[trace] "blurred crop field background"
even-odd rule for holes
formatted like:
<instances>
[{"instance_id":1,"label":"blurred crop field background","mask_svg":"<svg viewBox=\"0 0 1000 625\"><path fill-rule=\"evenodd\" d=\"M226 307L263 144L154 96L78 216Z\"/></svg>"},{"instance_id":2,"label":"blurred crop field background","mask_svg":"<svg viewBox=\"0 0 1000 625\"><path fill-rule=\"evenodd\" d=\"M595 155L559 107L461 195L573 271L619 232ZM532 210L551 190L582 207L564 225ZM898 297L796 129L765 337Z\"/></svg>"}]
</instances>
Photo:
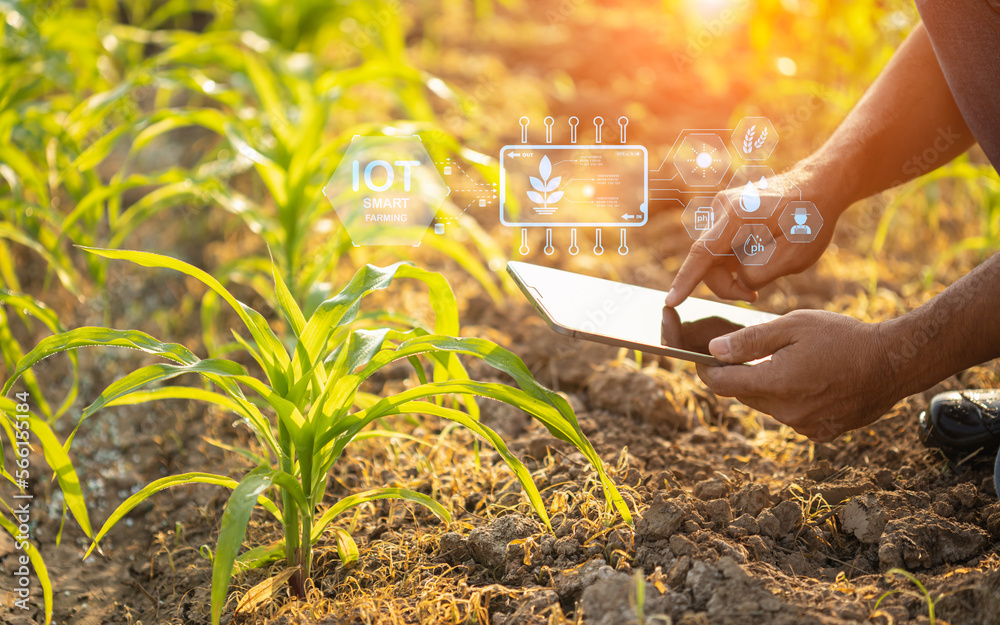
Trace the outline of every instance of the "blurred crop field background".
<instances>
[{"instance_id":1,"label":"blurred crop field background","mask_svg":"<svg viewBox=\"0 0 1000 625\"><path fill-rule=\"evenodd\" d=\"M107 261L78 247L120 248L170 256L205 270L266 319L279 337L298 335L273 284L277 274L306 312L337 293L362 266L408 261L445 275L455 294L462 336L491 339L521 357L541 383L565 394L632 512L641 515L664 493L698 499L693 508L706 520L702 494L716 487L738 509L749 483L765 483L767 506L793 501L802 511L791 538L774 536L765 555L743 540L746 594L777 622L934 622L934 600L960 622L997 623L979 600L1000 588L996 546L926 566L927 599L904 577L885 578L875 556L837 524L842 503L817 484L859 478L851 467L883 463L930 503L947 502L957 520L982 526L995 546L1000 516L982 483L962 509L953 493L960 482L942 460L918 448L912 421L924 399L905 400L882 424L821 447L702 387L691 365L556 341L505 276L504 262L518 257L519 232L499 225L497 205L460 192L447 199L438 217L449 224L443 237L430 231L419 248L355 248L321 192L354 135L419 135L436 161L451 159L480 184L498 183L498 149L520 141L520 116L539 134L544 116L615 119L626 114L630 142L647 146L651 168L664 161L682 129L731 128L744 116L768 116L780 137L769 164L777 172L809 154L830 135L920 18L911 2L850 0L538 0L134 0L0 1L0 379L6 380L40 340L73 327L96 326L138 330L185 345L200 357L242 357L230 329L240 322L218 294L194 278ZM316 546L314 576L304 598L289 596L281 563L234 577L222 619L234 623L547 623L742 622L750 615L716 611L692 586L698 555L670 543L677 561L658 561L644 545L652 530L615 514L585 458L516 411L487 404L482 416L526 462L542 493L556 534L532 525L533 508L497 455L467 432L428 415L391 417L332 470L327 495L336 499L372 486L405 486L438 500L455 519L448 525L406 503L368 503L350 514L360 560L345 564L338 540L326 535ZM228 412L182 401L107 408L68 439L82 412L110 383L150 359L132 350L83 350L45 359L20 379L15 390L30 393L37 444L32 454L34 567L31 611L17 609L10 575L0 583L3 623L209 623L214 547L226 497L206 484L151 498L102 541L106 551L81 561L98 529L121 502L151 480L193 469L240 477L255 465L218 450L255 444ZM762 291L761 306L779 313L798 307L826 308L874 322L919 306L995 251L1000 243L1000 180L978 147L947 165L925 152L916 168L942 167L848 210L824 259L802 275L783 278ZM542 256L537 241L528 259L665 290L690 244L676 205L654 202L649 224L635 234L629 256ZM373 313L357 323L431 328L440 311L423 286L408 285L372 295ZM602 557L625 593L617 604L585 598L588 557ZM363 390L375 399L418 385L422 374L399 366L381 373ZM0 556L5 572L16 568L9 509L15 487L5 480ZM281 531L271 518L253 516L244 546L273 542ZM997 385L996 368L985 364L945 385ZM719 547L710 559L714 579L735 581ZM651 617L669 593L689 593L676 611ZM809 569L781 573L795 554L811 553ZM507 538L492 556L482 536ZM484 365L467 363L471 377L486 375ZM699 531L726 534L707 520ZM16 457L5 441L5 469ZM12 391L0 407L15 412ZM781 599L772 611L764 594Z\"/></svg>"}]
</instances>

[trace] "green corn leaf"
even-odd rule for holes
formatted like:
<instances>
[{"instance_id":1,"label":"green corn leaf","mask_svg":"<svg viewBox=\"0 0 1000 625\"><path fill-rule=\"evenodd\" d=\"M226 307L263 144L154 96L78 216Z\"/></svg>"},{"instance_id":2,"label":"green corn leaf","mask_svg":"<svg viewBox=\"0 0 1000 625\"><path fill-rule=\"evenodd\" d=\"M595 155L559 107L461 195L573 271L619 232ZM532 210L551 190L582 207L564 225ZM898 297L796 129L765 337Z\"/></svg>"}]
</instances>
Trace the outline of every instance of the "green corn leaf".
<instances>
[{"instance_id":1,"label":"green corn leaf","mask_svg":"<svg viewBox=\"0 0 1000 625\"><path fill-rule=\"evenodd\" d=\"M108 132L92 143L71 163L70 167L79 172L85 172L91 170L102 162L111 152L121 137L131 130L130 125L121 125Z\"/></svg>"},{"instance_id":2,"label":"green corn leaf","mask_svg":"<svg viewBox=\"0 0 1000 625\"><path fill-rule=\"evenodd\" d=\"M35 202L42 206L50 205L47 182L43 174L44 169L36 166L29 156L9 141L5 141L3 147L3 162L19 176L25 187L32 190L36 196Z\"/></svg>"},{"instance_id":3,"label":"green corn leaf","mask_svg":"<svg viewBox=\"0 0 1000 625\"><path fill-rule=\"evenodd\" d=\"M246 399L235 383L227 377L216 375L207 370L199 372L210 381L226 391L226 395L198 388L185 386L167 386L149 390L135 390L104 403L104 407L132 405L164 399L190 399L217 405L234 412L241 416L261 442L262 446L273 452L277 452L277 444L272 435L270 425L256 407ZM258 464L258 456L251 453L250 457Z\"/></svg>"},{"instance_id":4,"label":"green corn leaf","mask_svg":"<svg viewBox=\"0 0 1000 625\"><path fill-rule=\"evenodd\" d=\"M247 51L244 55L244 66L259 99L263 106L277 138L283 145L294 148L291 128L285 116L286 107L282 102L279 86L273 71L265 65L259 55L253 52Z\"/></svg>"},{"instance_id":5,"label":"green corn leaf","mask_svg":"<svg viewBox=\"0 0 1000 625\"><path fill-rule=\"evenodd\" d=\"M59 249L48 249L33 237L29 236L9 223L0 222L0 239L6 239L25 246L31 249L44 259L48 265L52 268L60 282L67 291L76 296L80 295L77 285L81 283L80 278L70 262Z\"/></svg>"},{"instance_id":6,"label":"green corn leaf","mask_svg":"<svg viewBox=\"0 0 1000 625\"><path fill-rule=\"evenodd\" d=\"M51 333L58 334L64 331L56 313L41 302L27 295L14 293L0 289L0 305L4 304L17 311L23 311L42 322ZM59 408L52 412L30 371L26 371L22 374L26 385L32 394L39 409L51 421L58 418L68 410L78 395L79 386L78 361L75 352L69 352L72 373L70 379L70 387ZM4 351L5 357L16 353L18 358L7 361L14 366L22 355L9 331L3 309L0 306L0 348ZM8 346L3 344L10 340L8 353Z\"/></svg>"},{"instance_id":7,"label":"green corn leaf","mask_svg":"<svg viewBox=\"0 0 1000 625\"><path fill-rule=\"evenodd\" d=\"M414 436L401 432L389 430L364 430L353 437L353 441L358 441L370 439L381 438L405 440L421 445L428 446L434 446L433 444ZM399 413L407 413L407 410L399 409ZM468 415L459 411L455 411L467 417ZM411 412L419 413L421 411L415 410Z\"/></svg>"},{"instance_id":8,"label":"green corn leaf","mask_svg":"<svg viewBox=\"0 0 1000 625\"><path fill-rule=\"evenodd\" d=\"M503 301L503 296L495 283L494 274L487 269L466 246L452 239L438 236L439 237L426 237L421 244L435 249L456 262L479 283L494 302L498 304Z\"/></svg>"},{"instance_id":9,"label":"green corn leaf","mask_svg":"<svg viewBox=\"0 0 1000 625\"><path fill-rule=\"evenodd\" d=\"M380 499L401 499L422 505L428 508L445 523L451 523L451 515L441 504L428 496L410 489L396 488L379 488L348 496L343 498L325 511L314 523L312 533L313 543L317 540L327 526L342 513L352 508L367 502Z\"/></svg>"},{"instance_id":10,"label":"green corn leaf","mask_svg":"<svg viewBox=\"0 0 1000 625\"><path fill-rule=\"evenodd\" d=\"M206 359L187 365L155 364L140 368L114 382L105 389L98 398L83 411L81 421L87 418L106 406L108 402L127 395L147 385L166 380L188 373L212 373L217 375L233 377L246 375L246 370L237 363L222 359Z\"/></svg>"},{"instance_id":11,"label":"green corn leaf","mask_svg":"<svg viewBox=\"0 0 1000 625\"><path fill-rule=\"evenodd\" d=\"M285 550L284 539L277 541L277 542L252 548L244 552L237 557L234 566L234 574L262 567L281 558L285 557Z\"/></svg>"},{"instance_id":12,"label":"green corn leaf","mask_svg":"<svg viewBox=\"0 0 1000 625\"><path fill-rule=\"evenodd\" d=\"M0 305L0 363L6 368L13 368L23 355L20 345L12 334L6 309ZM51 408L45 400L36 378L32 371L24 371L22 378L25 389L34 397L37 409L48 418L52 417ZM74 366L74 383L76 380L76 370ZM0 290L0 299L3 294Z\"/></svg>"},{"instance_id":13,"label":"green corn leaf","mask_svg":"<svg viewBox=\"0 0 1000 625\"><path fill-rule=\"evenodd\" d=\"M458 307L456 299L446 279L440 273L428 271L412 265L405 264L398 267L394 272L396 277L416 279L427 285L429 289L429 299L435 316L434 334L454 336L459 333Z\"/></svg>"},{"instance_id":14,"label":"green corn leaf","mask_svg":"<svg viewBox=\"0 0 1000 625\"><path fill-rule=\"evenodd\" d=\"M206 359L187 365L156 364L143 367L114 382L105 389L97 399L84 409L79 421L66 441L68 447L85 420L104 407L107 403L137 390L147 385L166 380L188 373L198 373L232 377L244 375L246 371L242 366L234 362L220 359Z\"/></svg>"},{"instance_id":15,"label":"green corn leaf","mask_svg":"<svg viewBox=\"0 0 1000 625\"><path fill-rule=\"evenodd\" d=\"M142 266L177 270L197 279L210 288L225 300L239 316L255 340L266 365L265 370L272 387L282 393L287 390L287 381L284 372L290 362L287 352L263 317L256 311L240 302L213 277L202 270L182 261L149 252L82 247L85 251L108 258L128 260Z\"/></svg>"},{"instance_id":16,"label":"green corn leaf","mask_svg":"<svg viewBox=\"0 0 1000 625\"><path fill-rule=\"evenodd\" d=\"M280 308L289 322L296 337L300 336L305 327L306 321L302 312L281 276L277 268L272 262L271 269L275 287L275 291Z\"/></svg>"},{"instance_id":17,"label":"green corn leaf","mask_svg":"<svg viewBox=\"0 0 1000 625\"><path fill-rule=\"evenodd\" d=\"M90 242L89 238L75 226L78 221L85 218L95 221L100 220L103 204L107 201L120 196L126 191L143 186L160 185L180 182L189 178L190 174L185 170L178 168L174 168L156 175L137 174L128 177L123 180L106 185L99 185L90 190L61 221L61 228L60 239L73 233L72 237L75 242Z\"/></svg>"},{"instance_id":18,"label":"green corn leaf","mask_svg":"<svg viewBox=\"0 0 1000 625\"><path fill-rule=\"evenodd\" d=\"M317 432L322 433L316 438L315 449L321 450L335 437L347 431L356 417L342 418L334 424L332 417L361 382L375 371L398 359L438 351L444 351L470 355L511 376L520 388L466 381L451 383L439 382L421 386L382 400L383 405L395 404L403 398L418 399L447 393L472 394L504 401L522 409L539 419L553 435L574 445L586 456L597 472L610 504L615 506L626 522L631 523L631 514L605 470L603 462L582 432L571 408L564 398L540 385L517 356L490 341L476 338L458 338L427 335L407 339L394 350L383 350L373 358L363 371L342 377L329 387L322 398L314 403L307 420L316 423Z\"/></svg>"},{"instance_id":19,"label":"green corn leaf","mask_svg":"<svg viewBox=\"0 0 1000 625\"><path fill-rule=\"evenodd\" d=\"M133 140L130 150L133 154L144 148L157 137L176 129L191 126L200 126L221 135L225 133L226 116L220 110L203 108L193 109L184 109L173 108L158 111L149 117L147 124Z\"/></svg>"},{"instance_id":20,"label":"green corn leaf","mask_svg":"<svg viewBox=\"0 0 1000 625\"><path fill-rule=\"evenodd\" d=\"M336 328L352 321L357 315L361 298L371 291L388 288L396 272L404 263L398 263L385 268L367 265L358 271L347 286L335 296L323 302L309 318L296 346L296 357L293 371L297 375L310 368L325 350L328 341Z\"/></svg>"},{"instance_id":21,"label":"green corn leaf","mask_svg":"<svg viewBox=\"0 0 1000 625\"><path fill-rule=\"evenodd\" d=\"M360 556L358 546L348 531L339 527L334 527L330 529L334 534L339 558L344 565L348 565L358 560Z\"/></svg>"},{"instance_id":22,"label":"green corn leaf","mask_svg":"<svg viewBox=\"0 0 1000 625\"><path fill-rule=\"evenodd\" d=\"M276 456L280 456L280 450L269 422L255 405L247 399L240 387L234 379L209 373L201 374L214 384L225 391L242 409L239 413L244 419L246 423L255 434L263 447L267 448Z\"/></svg>"},{"instance_id":23,"label":"green corn leaf","mask_svg":"<svg viewBox=\"0 0 1000 625\"><path fill-rule=\"evenodd\" d=\"M109 246L118 247L134 229L162 210L180 205L199 195L199 190L190 180L186 179L174 183L166 184L144 195L130 206L116 219L111 220Z\"/></svg>"},{"instance_id":24,"label":"green corn leaf","mask_svg":"<svg viewBox=\"0 0 1000 625\"><path fill-rule=\"evenodd\" d=\"M45 460L51 469L63 492L65 509L69 509L86 535L91 538L92 530L78 475L66 451L46 421L29 413L28 427L32 435L41 445ZM11 415L17 413L15 400L0 396L0 413L3 417L3 426L12 445L14 445L15 435ZM13 482L13 478L4 471L5 476ZM0 468L4 464L0 459Z\"/></svg>"},{"instance_id":25,"label":"green corn leaf","mask_svg":"<svg viewBox=\"0 0 1000 625\"><path fill-rule=\"evenodd\" d=\"M293 434L293 438L300 432L305 424L305 420L295 404L285 399L271 388L261 381L251 376L243 375L235 377L235 380L251 388L274 409L282 423L286 425Z\"/></svg>"},{"instance_id":26,"label":"green corn leaf","mask_svg":"<svg viewBox=\"0 0 1000 625\"><path fill-rule=\"evenodd\" d=\"M260 466L268 463L268 458L262 456L253 452L248 449L238 447L224 443L217 439L202 436L202 439L207 443L222 450L237 454L245 458L255 465Z\"/></svg>"},{"instance_id":27,"label":"green corn leaf","mask_svg":"<svg viewBox=\"0 0 1000 625\"><path fill-rule=\"evenodd\" d=\"M46 421L31 415L29 419L31 431L41 444L45 461L52 470L63 494L65 505L70 511L87 537L92 537L93 533L79 478L68 454Z\"/></svg>"},{"instance_id":28,"label":"green corn leaf","mask_svg":"<svg viewBox=\"0 0 1000 625\"><path fill-rule=\"evenodd\" d=\"M53 605L53 589L51 580L46 566L40 552L33 543L28 540L25 549L41 586L43 594L45 625L50 625L52 619ZM17 526L4 514L0 514L0 525L12 538L17 535ZM4 502L5 507L10 510L9 506Z\"/></svg>"},{"instance_id":29,"label":"green corn leaf","mask_svg":"<svg viewBox=\"0 0 1000 625\"><path fill-rule=\"evenodd\" d=\"M107 402L104 407L131 405L166 399L184 399L195 400L217 405L234 412L241 413L243 406L227 395L189 386L165 386L154 389L142 391L134 391Z\"/></svg>"},{"instance_id":30,"label":"green corn leaf","mask_svg":"<svg viewBox=\"0 0 1000 625\"><path fill-rule=\"evenodd\" d=\"M234 338L235 343L237 344L252 357L265 372L268 370L269 363L264 358L260 351L254 346L250 344L247 340L237 333L235 329L231 329L231 333Z\"/></svg>"},{"instance_id":31,"label":"green corn leaf","mask_svg":"<svg viewBox=\"0 0 1000 625\"><path fill-rule=\"evenodd\" d=\"M386 411L378 410L365 411L365 416L357 422L357 428L352 428L351 433L346 434L338 443L337 448L342 448L351 442L371 437L375 435L390 437L401 437L400 433L374 430L357 431L375 419L392 414L428 414L453 421L469 429L482 438L498 452L514 473L524 489L533 508L551 530L550 520L539 492L529 471L518 458L511 453L502 438L495 431L472 418L464 412L425 401L408 401L399 404ZM325 463L320 470L330 470ZM417 438L417 442L424 443Z\"/></svg>"},{"instance_id":32,"label":"green corn leaf","mask_svg":"<svg viewBox=\"0 0 1000 625\"><path fill-rule=\"evenodd\" d=\"M225 135L236 151L254 163L254 167L267 187L276 204L280 207L288 205L287 182L284 170L270 158L266 156L251 146L244 133L231 122L227 122L225 126Z\"/></svg>"},{"instance_id":33,"label":"green corn leaf","mask_svg":"<svg viewBox=\"0 0 1000 625\"><path fill-rule=\"evenodd\" d=\"M12 386L25 371L42 359L57 353L82 347L97 346L123 347L136 349L185 364L195 364L199 359L187 348L177 343L164 343L142 332L134 330L119 330L88 326L71 330L48 337L39 342L34 348L19 361L16 369L6 382L0 395L6 396Z\"/></svg>"},{"instance_id":34,"label":"green corn leaf","mask_svg":"<svg viewBox=\"0 0 1000 625\"><path fill-rule=\"evenodd\" d=\"M87 558L97 546L100 540L123 518L133 509L151 496L167 488L184 485L199 483L212 484L236 490L240 483L228 477L208 473L196 472L182 474L164 477L150 483L124 501L111 515L102 527L93 538L92 543L83 557ZM271 500L264 496L262 489L253 501L259 503L280 521L281 515L277 507Z\"/></svg>"},{"instance_id":35,"label":"green corn leaf","mask_svg":"<svg viewBox=\"0 0 1000 625\"><path fill-rule=\"evenodd\" d=\"M220 527L219 537L213 563L211 598L212 625L219 624L237 554L243 542L251 513L261 495L276 482L305 507L305 499L300 488L293 477L285 473L265 467L258 467L247 474L233 491L224 511Z\"/></svg>"}]
</instances>

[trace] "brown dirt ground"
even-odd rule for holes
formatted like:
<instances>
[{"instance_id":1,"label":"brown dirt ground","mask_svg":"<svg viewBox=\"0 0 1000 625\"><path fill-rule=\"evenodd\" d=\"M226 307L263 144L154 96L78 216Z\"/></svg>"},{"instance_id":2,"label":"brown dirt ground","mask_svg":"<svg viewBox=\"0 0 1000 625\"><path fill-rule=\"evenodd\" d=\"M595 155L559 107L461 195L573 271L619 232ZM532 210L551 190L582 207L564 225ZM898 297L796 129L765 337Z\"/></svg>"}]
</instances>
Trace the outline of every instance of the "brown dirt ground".
<instances>
[{"instance_id":1,"label":"brown dirt ground","mask_svg":"<svg viewBox=\"0 0 1000 625\"><path fill-rule=\"evenodd\" d=\"M892 623L929 621L926 603L908 580L884 575L893 566L913 571L936 599L938 622L997 624L1000 581L1000 512L988 463L974 458L955 468L917 442L916 417L936 391L997 384L997 364L975 368L900 403L881 422L817 446L767 417L704 389L688 364L647 356L638 365L631 353L557 336L517 298L502 307L476 295L462 301L463 334L491 338L521 355L540 381L568 395L583 429L605 460L637 519L633 528L606 512L601 491L583 457L519 411L490 401L483 404L483 421L500 432L532 471L552 517L554 534L543 529L498 454L486 449L475 456L470 435L428 419L387 424L428 441L426 446L400 440L359 443L333 472L329 500L366 487L396 484L433 494L452 510L456 520L447 528L422 509L386 501L364 509L350 521L361 551L361 561L345 569L328 539L320 542L309 601L292 602L282 590L251 614L232 615L237 601L251 587L282 568L247 573L235 581L223 621L234 623L375 623L488 622L492 625L555 622L623 623L635 621L636 574L645 578L644 615L680 623L739 623L748 619L783 623ZM56 581L56 623L207 623L210 564L200 553L202 545L212 546L226 494L209 486L163 492L135 511L103 543L106 555L78 561L87 543L71 521L56 549L59 503L51 497L35 531ZM105 411L82 429L75 445L95 524L139 485L162 475L197 469L239 475L248 467L205 443L202 436L249 444L248 434L215 409L175 402ZM127 368L144 361L133 352L87 351L81 353L87 399ZM141 283L142 270L123 269L111 277L143 305L177 307L182 280ZM832 276L806 284L775 286L765 293L763 307L780 311L792 290L804 302L849 289ZM408 367L396 366L369 383L372 392L386 392L416 383ZM248 545L276 539L275 524L258 515L248 535ZM422 293L403 286L396 302L416 311ZM490 368L472 361L469 373L480 379L499 379ZM476 291L464 275L448 272L459 293ZM9 542L0 543L0 563L9 568L13 551ZM39 370L42 379L59 374L57 358ZM26 624L25 616L6 611L5 622ZM37 482L36 495L50 492L50 484ZM79 323L98 321L84 309ZM833 301L856 302L854 294Z\"/></svg>"},{"instance_id":2,"label":"brown dirt ground","mask_svg":"<svg viewBox=\"0 0 1000 625\"><path fill-rule=\"evenodd\" d=\"M936 617L955 625L1000 624L1000 509L987 462L974 458L955 467L917 441L916 417L936 391L999 384L997 363L971 369L897 405L881 422L817 446L765 416L704 389L689 364L644 356L641 365L620 350L568 340L550 331L516 293L499 307L453 265L431 257L423 264L444 271L461 299L463 334L490 338L520 354L542 382L568 395L584 430L606 462L636 517L632 528L610 513L583 458L514 408L485 402L483 420L501 433L532 471L552 517L554 532L544 531L497 453L474 453L471 435L428 419L385 423L427 441L427 446L401 440L357 444L334 470L328 500L371 486L399 485L434 494L456 517L448 528L423 509L389 501L367 506L349 521L362 554L358 563L344 568L327 538L317 548L314 585L306 602L291 601L282 590L250 614L234 615L235 604L250 588L282 568L247 573L234 581L223 621L236 624L487 623L491 625L636 622L636 577L642 572L645 621L684 623L928 623L928 606L913 583L885 571L900 566L916 574L936 600ZM106 554L79 562L88 543L72 521L55 547L61 504L50 483L35 481L38 523L33 529L55 580L57 624L207 624L210 568L201 546L213 546L226 492L206 486L165 491L131 513L102 543ZM163 475L198 469L240 476L248 467L204 442L203 436L248 444L248 433L216 409L174 402L104 411L83 428L74 445L95 528L138 486ZM779 313L798 307L823 307L873 321L921 304L973 262L963 258L929 285L916 282L940 246L932 231L872 260L863 241L837 239L826 259L805 275L782 279L762 293L762 307ZM164 274L121 268L112 270L109 304L116 322L197 347L201 337L190 283ZM544 50L523 53L509 24L501 22L495 38L478 47L444 49L441 62L466 71L441 74L475 88L478 72L505 88L488 91L478 104L502 123L516 118L517 94L529 94L536 83L511 82L504 70L542 74L565 64ZM581 257L573 268L664 289L688 242L673 211L664 211L632 245L633 253L613 265ZM554 113L605 114L621 100L599 78L596 61L614 62L599 39L616 35L591 24L589 58L575 59L585 76L576 100L547 95ZM139 233L133 246L179 255L201 266L214 266L215 248L185 231L193 225L166 220ZM682 101L681 112L662 110L661 90L642 94L653 130L636 141L668 146L676 130L707 111L723 121L729 109L716 102ZM85 350L80 356L85 402L142 359L132 352ZM100 304L47 299L71 326L101 322ZM0 621L14 625L35 622L39 615L10 610L10 576L0 579ZM372 392L402 388L416 381L406 367L393 367L369 384ZM45 388L64 388L65 362L52 357L37 369ZM278 529L262 515L254 517L247 544L274 541ZM388 301L416 315L424 311L419 292L405 287ZM0 533L0 569L12 571L13 545ZM962 236L963 215L955 212L939 229ZM28 288L41 293L42 277L25 258ZM475 378L495 379L493 371L468 363Z\"/></svg>"}]
</instances>

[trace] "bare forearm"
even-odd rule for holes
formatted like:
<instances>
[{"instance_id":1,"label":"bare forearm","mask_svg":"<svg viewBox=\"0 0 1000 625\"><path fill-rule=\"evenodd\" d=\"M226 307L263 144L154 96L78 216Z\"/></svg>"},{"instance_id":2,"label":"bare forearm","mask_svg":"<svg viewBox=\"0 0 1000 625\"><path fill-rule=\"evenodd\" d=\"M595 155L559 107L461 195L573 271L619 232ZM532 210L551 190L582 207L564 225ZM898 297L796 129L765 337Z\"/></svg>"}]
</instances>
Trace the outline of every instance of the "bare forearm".
<instances>
[{"instance_id":1,"label":"bare forearm","mask_svg":"<svg viewBox=\"0 0 1000 625\"><path fill-rule=\"evenodd\" d=\"M964 369L1000 356L1000 318L997 313L1000 308L1000 254L996 254L924 305L900 318L882 323L880 330L888 367L886 374L900 385L897 392L900 397L927 389L942 380Z\"/></svg>"},{"instance_id":2,"label":"bare forearm","mask_svg":"<svg viewBox=\"0 0 1000 625\"><path fill-rule=\"evenodd\" d=\"M916 177L946 163L969 148L974 140L953 98L933 51L928 35L921 24L915 28L874 83L829 140L814 154L799 164L798 169L807 175L823 181L824 190L839 196L826 204L835 211L843 211L853 202Z\"/></svg>"}]
</instances>

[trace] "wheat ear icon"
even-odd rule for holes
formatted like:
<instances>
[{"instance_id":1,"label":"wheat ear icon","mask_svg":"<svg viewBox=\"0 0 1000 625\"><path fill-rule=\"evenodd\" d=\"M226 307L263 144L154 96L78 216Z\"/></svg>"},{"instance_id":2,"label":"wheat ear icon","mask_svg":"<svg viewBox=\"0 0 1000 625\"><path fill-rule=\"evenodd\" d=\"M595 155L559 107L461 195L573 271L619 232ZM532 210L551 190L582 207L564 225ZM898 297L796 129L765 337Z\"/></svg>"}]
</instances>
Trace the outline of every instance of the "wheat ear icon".
<instances>
[{"instance_id":1,"label":"wheat ear icon","mask_svg":"<svg viewBox=\"0 0 1000 625\"><path fill-rule=\"evenodd\" d=\"M756 125L752 125L746 132L743 141L743 149L746 154L750 154L753 149L760 148L766 140L769 131L764 126L756 140L754 140L756 133Z\"/></svg>"},{"instance_id":2,"label":"wheat ear icon","mask_svg":"<svg viewBox=\"0 0 1000 625\"><path fill-rule=\"evenodd\" d=\"M747 131L744 137L743 142L743 148L745 153L749 154L754 147L755 125L752 125ZM766 134L766 128L765 131Z\"/></svg>"},{"instance_id":3,"label":"wheat ear icon","mask_svg":"<svg viewBox=\"0 0 1000 625\"><path fill-rule=\"evenodd\" d=\"M766 127L762 129L762 130L758 138L754 143L754 148L760 148L764 143L766 139L768 133Z\"/></svg>"}]
</instances>

